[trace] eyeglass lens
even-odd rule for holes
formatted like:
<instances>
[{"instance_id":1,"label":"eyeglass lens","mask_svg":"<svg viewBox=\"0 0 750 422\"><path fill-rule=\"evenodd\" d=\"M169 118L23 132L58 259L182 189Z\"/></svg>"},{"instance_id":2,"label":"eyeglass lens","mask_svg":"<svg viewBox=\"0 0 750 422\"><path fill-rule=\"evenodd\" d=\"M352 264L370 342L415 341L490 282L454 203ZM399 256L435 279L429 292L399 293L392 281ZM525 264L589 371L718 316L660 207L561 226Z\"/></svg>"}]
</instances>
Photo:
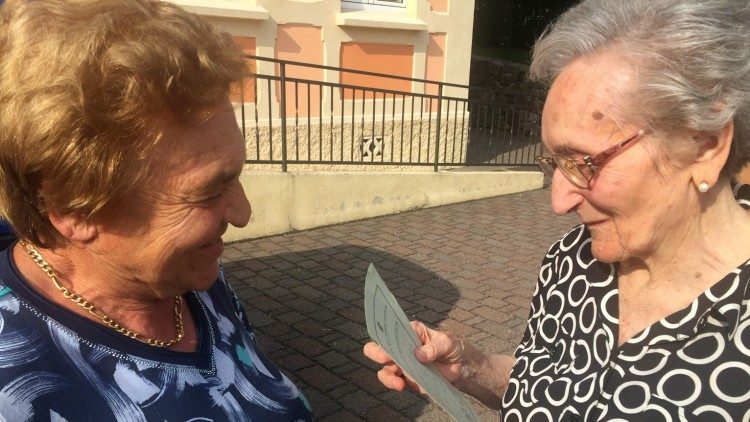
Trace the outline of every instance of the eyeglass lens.
<instances>
[{"instance_id":1,"label":"eyeglass lens","mask_svg":"<svg viewBox=\"0 0 750 422\"><path fill-rule=\"evenodd\" d=\"M582 172L580 168L576 163L571 160L558 156L553 156L554 159L557 165L560 169L563 174L567 178L573 183L578 186L582 188L586 188L588 186L589 180Z\"/></svg>"}]
</instances>

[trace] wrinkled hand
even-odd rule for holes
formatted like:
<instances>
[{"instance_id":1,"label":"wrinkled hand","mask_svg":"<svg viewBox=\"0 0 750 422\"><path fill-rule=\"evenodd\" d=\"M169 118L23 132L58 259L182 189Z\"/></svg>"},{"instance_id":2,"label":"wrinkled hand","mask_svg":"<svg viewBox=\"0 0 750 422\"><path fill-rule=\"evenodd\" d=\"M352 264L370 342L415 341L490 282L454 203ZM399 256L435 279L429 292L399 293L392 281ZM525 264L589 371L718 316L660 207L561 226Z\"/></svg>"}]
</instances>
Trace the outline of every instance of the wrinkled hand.
<instances>
[{"instance_id":1,"label":"wrinkled hand","mask_svg":"<svg viewBox=\"0 0 750 422\"><path fill-rule=\"evenodd\" d=\"M453 384L462 377L462 355L464 347L463 342L451 332L444 332L431 329L427 327L422 323L417 321L412 321L411 325L423 345L416 348L414 353L417 360L424 364L431 363L446 380ZM391 357L375 342L369 342L364 347L364 356L384 366L378 373L378 379L386 387L402 392L407 386L415 391L423 394L426 392L396 364L392 361Z\"/></svg>"}]
</instances>

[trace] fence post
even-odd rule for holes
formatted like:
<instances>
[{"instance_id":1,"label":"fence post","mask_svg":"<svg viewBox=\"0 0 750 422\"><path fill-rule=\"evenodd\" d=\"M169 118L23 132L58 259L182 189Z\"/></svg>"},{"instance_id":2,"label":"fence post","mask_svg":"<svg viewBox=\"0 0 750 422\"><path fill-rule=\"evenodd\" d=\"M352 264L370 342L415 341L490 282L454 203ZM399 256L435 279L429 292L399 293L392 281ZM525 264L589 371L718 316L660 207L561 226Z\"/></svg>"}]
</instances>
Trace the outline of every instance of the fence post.
<instances>
[{"instance_id":1,"label":"fence post","mask_svg":"<svg viewBox=\"0 0 750 422\"><path fill-rule=\"evenodd\" d=\"M441 122L442 104L443 86L443 82L438 82L438 96L437 119L437 123L435 149L435 155L434 172L438 172L439 154L440 146Z\"/></svg>"},{"instance_id":2,"label":"fence post","mask_svg":"<svg viewBox=\"0 0 750 422\"><path fill-rule=\"evenodd\" d=\"M245 79L243 78L240 83L240 94L241 116L242 121L241 126L243 139L243 143L247 143L246 136L245 109L245 100L244 96L245 86ZM247 161L247 157L246 158Z\"/></svg>"},{"instance_id":3,"label":"fence post","mask_svg":"<svg viewBox=\"0 0 750 422\"><path fill-rule=\"evenodd\" d=\"M286 101L286 80L285 63L280 61L280 99L279 99L281 119L281 132L282 154L282 172L287 172L287 144Z\"/></svg>"}]
</instances>

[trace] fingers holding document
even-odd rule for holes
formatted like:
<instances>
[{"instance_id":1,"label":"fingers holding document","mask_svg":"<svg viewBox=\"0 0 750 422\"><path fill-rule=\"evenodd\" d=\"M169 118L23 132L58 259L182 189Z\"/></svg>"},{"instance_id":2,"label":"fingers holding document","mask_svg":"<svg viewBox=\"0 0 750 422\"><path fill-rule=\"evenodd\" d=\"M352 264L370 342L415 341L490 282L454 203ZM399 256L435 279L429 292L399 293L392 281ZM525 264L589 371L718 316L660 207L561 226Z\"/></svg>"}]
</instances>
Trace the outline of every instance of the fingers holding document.
<instances>
[{"instance_id":1,"label":"fingers holding document","mask_svg":"<svg viewBox=\"0 0 750 422\"><path fill-rule=\"evenodd\" d=\"M412 327L423 345L414 350L415 357L423 364L432 364L447 381L453 384L461 375L461 352L463 348L463 342L451 332L444 332L431 329L419 321L411 321ZM364 347L364 355L384 367L378 372L378 378L383 385L391 389L402 391L407 387L424 394L423 389L409 377L404 372L376 342L369 342Z\"/></svg>"},{"instance_id":2,"label":"fingers holding document","mask_svg":"<svg viewBox=\"0 0 750 422\"><path fill-rule=\"evenodd\" d=\"M452 332L435 330L418 321L411 321L411 325L422 345L415 348L414 355L422 364L430 364L449 382L460 390L475 397L486 405L494 409L499 408L501 398L506 388L515 359L511 356L484 353ZM405 373L377 343L369 342L364 347L365 356L383 366L378 372L378 380L388 388L402 392L408 387L417 392L424 394L424 390Z\"/></svg>"}]
</instances>

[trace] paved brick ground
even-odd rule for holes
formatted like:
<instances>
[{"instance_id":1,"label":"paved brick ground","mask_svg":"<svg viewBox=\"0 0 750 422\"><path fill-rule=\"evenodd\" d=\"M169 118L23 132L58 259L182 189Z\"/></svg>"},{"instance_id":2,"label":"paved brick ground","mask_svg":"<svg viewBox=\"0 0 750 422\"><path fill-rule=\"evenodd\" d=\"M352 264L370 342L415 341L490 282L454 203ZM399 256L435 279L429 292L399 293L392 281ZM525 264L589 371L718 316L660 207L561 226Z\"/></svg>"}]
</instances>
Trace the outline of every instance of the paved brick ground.
<instances>
[{"instance_id":1,"label":"paved brick ground","mask_svg":"<svg viewBox=\"0 0 750 422\"><path fill-rule=\"evenodd\" d=\"M232 244L226 248L224 256L225 271L244 303L263 349L304 391L318 418L324 421L370 420L395 422L400 420L449 421L449 417L428 399L414 394L388 391L377 382L375 367L361 353L362 346L368 339L363 312L363 287L367 265L373 262L409 317L435 326L452 330L490 352L511 353L522 334L539 263L548 246L576 223L575 216L556 217L550 210L548 189L540 190L434 208ZM483 420L496 420L496 416L478 402L473 403Z\"/></svg>"}]
</instances>

